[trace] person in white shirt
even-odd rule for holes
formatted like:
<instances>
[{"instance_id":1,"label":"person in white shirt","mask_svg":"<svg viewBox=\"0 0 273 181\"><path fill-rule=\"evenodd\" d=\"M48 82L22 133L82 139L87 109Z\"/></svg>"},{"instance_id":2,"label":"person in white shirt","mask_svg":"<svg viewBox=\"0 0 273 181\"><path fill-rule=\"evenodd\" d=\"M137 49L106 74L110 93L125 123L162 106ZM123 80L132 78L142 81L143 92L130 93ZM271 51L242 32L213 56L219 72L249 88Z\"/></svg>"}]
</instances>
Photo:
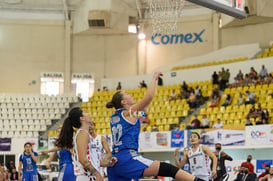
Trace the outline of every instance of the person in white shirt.
<instances>
[{"instance_id":1,"label":"person in white shirt","mask_svg":"<svg viewBox=\"0 0 273 181\"><path fill-rule=\"evenodd\" d=\"M217 120L217 124L216 122L213 126L213 128L218 128L216 129L223 128L224 125L223 124L219 118Z\"/></svg>"},{"instance_id":2,"label":"person in white shirt","mask_svg":"<svg viewBox=\"0 0 273 181\"><path fill-rule=\"evenodd\" d=\"M200 136L197 132L192 132L190 136L190 142L192 146L188 151L184 150L184 156L182 160L180 162L177 157L176 155L175 159L175 165L179 168L183 167L187 162L190 164L191 171L193 175L206 181L208 181L217 177L216 169L217 163L217 158L208 146L202 145L200 143ZM180 148L179 148L175 150L175 156L177 153ZM211 159L212 161L212 170L211 167Z\"/></svg>"},{"instance_id":3,"label":"person in white shirt","mask_svg":"<svg viewBox=\"0 0 273 181\"><path fill-rule=\"evenodd\" d=\"M209 128L210 126L210 121L207 117L207 115L203 115L203 117L201 121L201 128Z\"/></svg>"},{"instance_id":4,"label":"person in white shirt","mask_svg":"<svg viewBox=\"0 0 273 181\"><path fill-rule=\"evenodd\" d=\"M95 124L92 120L90 123L89 130L90 136L94 139L90 140L89 146L90 144L91 154L92 156L94 161L98 164L96 165L100 165L98 169L102 176L103 178L105 174L104 167L114 166L113 165L117 162L117 158L113 157L112 156L109 146L105 137L101 135L97 135L95 131ZM112 164L109 163L111 162Z\"/></svg>"}]
</instances>

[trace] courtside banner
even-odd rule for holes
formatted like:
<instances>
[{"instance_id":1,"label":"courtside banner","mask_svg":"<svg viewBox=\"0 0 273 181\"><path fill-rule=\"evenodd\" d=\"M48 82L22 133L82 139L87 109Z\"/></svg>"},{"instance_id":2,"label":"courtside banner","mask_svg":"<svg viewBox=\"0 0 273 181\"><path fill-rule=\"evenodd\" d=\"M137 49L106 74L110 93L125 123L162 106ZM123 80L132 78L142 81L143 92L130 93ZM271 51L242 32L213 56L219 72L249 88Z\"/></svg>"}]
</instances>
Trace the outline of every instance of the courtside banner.
<instances>
[{"instance_id":1,"label":"courtside banner","mask_svg":"<svg viewBox=\"0 0 273 181\"><path fill-rule=\"evenodd\" d=\"M0 138L0 151L11 151L11 138Z\"/></svg>"},{"instance_id":2,"label":"courtside banner","mask_svg":"<svg viewBox=\"0 0 273 181\"><path fill-rule=\"evenodd\" d=\"M236 160L230 161L226 160L225 162L226 170L229 175L229 177L228 181L232 181L235 180L238 173L240 169L241 163L246 161L244 160ZM255 169L255 163L253 160L252 163L254 166Z\"/></svg>"},{"instance_id":3,"label":"courtside banner","mask_svg":"<svg viewBox=\"0 0 273 181\"><path fill-rule=\"evenodd\" d=\"M170 148L170 132L153 132L153 134L155 134L156 139L156 143L155 147L160 148Z\"/></svg>"},{"instance_id":4,"label":"courtside banner","mask_svg":"<svg viewBox=\"0 0 273 181\"><path fill-rule=\"evenodd\" d=\"M190 138L190 136L192 132L196 132L200 134L201 140L200 144L211 146L213 146L217 143L221 143L224 146L228 146L245 145L245 132L244 130L240 130L222 129L197 129L195 130L188 130L188 138ZM189 141L190 139L187 139L188 143L188 146L192 146L191 145Z\"/></svg>"},{"instance_id":5,"label":"courtside banner","mask_svg":"<svg viewBox=\"0 0 273 181\"><path fill-rule=\"evenodd\" d=\"M171 147L184 147L184 131L171 131Z\"/></svg>"},{"instance_id":6,"label":"courtside banner","mask_svg":"<svg viewBox=\"0 0 273 181\"><path fill-rule=\"evenodd\" d=\"M140 134L140 147L143 148L148 148L146 149L153 148L155 145L155 135L153 135L153 132L144 132Z\"/></svg>"},{"instance_id":7,"label":"courtside banner","mask_svg":"<svg viewBox=\"0 0 273 181\"><path fill-rule=\"evenodd\" d=\"M247 136L250 140L250 145L269 145L273 144L273 126L272 124L270 125L263 125L249 126L246 132Z\"/></svg>"},{"instance_id":8,"label":"courtside banner","mask_svg":"<svg viewBox=\"0 0 273 181\"><path fill-rule=\"evenodd\" d=\"M271 160L256 160L256 173L260 173L265 172L265 166L268 165L272 165L273 161Z\"/></svg>"}]
</instances>

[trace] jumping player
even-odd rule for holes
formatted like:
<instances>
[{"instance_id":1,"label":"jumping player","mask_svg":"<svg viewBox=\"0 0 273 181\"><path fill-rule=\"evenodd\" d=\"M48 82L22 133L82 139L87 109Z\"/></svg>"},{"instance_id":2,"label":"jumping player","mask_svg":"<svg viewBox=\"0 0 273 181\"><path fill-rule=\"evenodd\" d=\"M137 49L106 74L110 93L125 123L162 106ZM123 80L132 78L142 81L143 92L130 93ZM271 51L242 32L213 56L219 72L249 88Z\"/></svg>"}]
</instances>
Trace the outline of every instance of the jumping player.
<instances>
[{"instance_id":1,"label":"jumping player","mask_svg":"<svg viewBox=\"0 0 273 181\"><path fill-rule=\"evenodd\" d=\"M211 179L215 179L217 176L216 170L217 162L217 158L214 154L210 149L209 147L200 144L200 136L197 132L192 132L190 136L190 142L192 146L188 151L185 150L183 159L180 161L176 159L176 165L180 168L186 164L188 162L189 162L191 169L192 174L206 181L208 181ZM210 165L211 167L211 162L210 157L213 161L212 166L212 170L211 172Z\"/></svg>"},{"instance_id":2,"label":"jumping player","mask_svg":"<svg viewBox=\"0 0 273 181\"><path fill-rule=\"evenodd\" d=\"M111 101L107 103L106 107L110 108L114 107L116 110L111 117L111 121L110 121L113 143L113 150L112 152L113 156L117 157L118 161L115 166L107 168L108 178L109 181L131 181L132 179L137 180L143 176L161 176L172 177L180 181L187 181L202 180L186 172L181 170L174 166L170 164L163 162L150 160L143 157L138 153L138 141L140 130L139 111L145 111L145 108L149 105L152 100L155 93L156 85L158 77L163 74L159 72L154 73L154 74L150 84L144 97L140 102L136 103L131 95L125 92L121 91L116 92L113 96Z\"/></svg>"},{"instance_id":3,"label":"jumping player","mask_svg":"<svg viewBox=\"0 0 273 181\"><path fill-rule=\"evenodd\" d=\"M18 174L18 180L21 181L38 181L37 168L36 163L38 159L38 154L37 152L33 152L32 146L30 142L26 142L24 145L24 153L20 155L19 159ZM21 174L21 170L22 172L22 177Z\"/></svg>"}]
</instances>

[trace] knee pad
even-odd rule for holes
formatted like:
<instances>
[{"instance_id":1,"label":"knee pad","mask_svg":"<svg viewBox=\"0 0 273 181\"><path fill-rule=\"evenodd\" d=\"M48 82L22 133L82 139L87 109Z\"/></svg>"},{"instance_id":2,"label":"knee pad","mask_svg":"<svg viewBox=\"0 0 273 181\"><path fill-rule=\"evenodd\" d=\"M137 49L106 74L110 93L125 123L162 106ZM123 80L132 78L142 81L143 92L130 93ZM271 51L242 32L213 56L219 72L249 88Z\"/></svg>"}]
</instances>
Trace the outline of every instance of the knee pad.
<instances>
[{"instance_id":1,"label":"knee pad","mask_svg":"<svg viewBox=\"0 0 273 181\"><path fill-rule=\"evenodd\" d=\"M158 175L158 176L169 177L175 178L176 173L179 171L179 168L176 167L168 163L162 162L160 162L159 170Z\"/></svg>"}]
</instances>

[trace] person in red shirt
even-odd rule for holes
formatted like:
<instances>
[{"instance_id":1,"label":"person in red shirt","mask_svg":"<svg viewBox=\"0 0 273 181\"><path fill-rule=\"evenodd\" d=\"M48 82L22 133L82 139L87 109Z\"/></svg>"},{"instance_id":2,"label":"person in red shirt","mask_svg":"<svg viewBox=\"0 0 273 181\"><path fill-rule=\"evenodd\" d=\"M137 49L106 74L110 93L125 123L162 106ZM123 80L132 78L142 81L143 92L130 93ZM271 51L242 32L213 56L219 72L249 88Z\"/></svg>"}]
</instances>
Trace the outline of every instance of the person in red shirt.
<instances>
[{"instance_id":1,"label":"person in red shirt","mask_svg":"<svg viewBox=\"0 0 273 181\"><path fill-rule=\"evenodd\" d=\"M252 158L252 155L248 155L247 160L247 161L242 163L241 166L242 167L243 166L249 168L249 173L252 174L254 173L254 166L251 162Z\"/></svg>"},{"instance_id":2,"label":"person in red shirt","mask_svg":"<svg viewBox=\"0 0 273 181\"><path fill-rule=\"evenodd\" d=\"M258 181L258 180L268 174L269 174L270 165L265 165L265 172L261 173L257 178L256 180ZM266 180L264 181L267 181L267 177Z\"/></svg>"}]
</instances>

